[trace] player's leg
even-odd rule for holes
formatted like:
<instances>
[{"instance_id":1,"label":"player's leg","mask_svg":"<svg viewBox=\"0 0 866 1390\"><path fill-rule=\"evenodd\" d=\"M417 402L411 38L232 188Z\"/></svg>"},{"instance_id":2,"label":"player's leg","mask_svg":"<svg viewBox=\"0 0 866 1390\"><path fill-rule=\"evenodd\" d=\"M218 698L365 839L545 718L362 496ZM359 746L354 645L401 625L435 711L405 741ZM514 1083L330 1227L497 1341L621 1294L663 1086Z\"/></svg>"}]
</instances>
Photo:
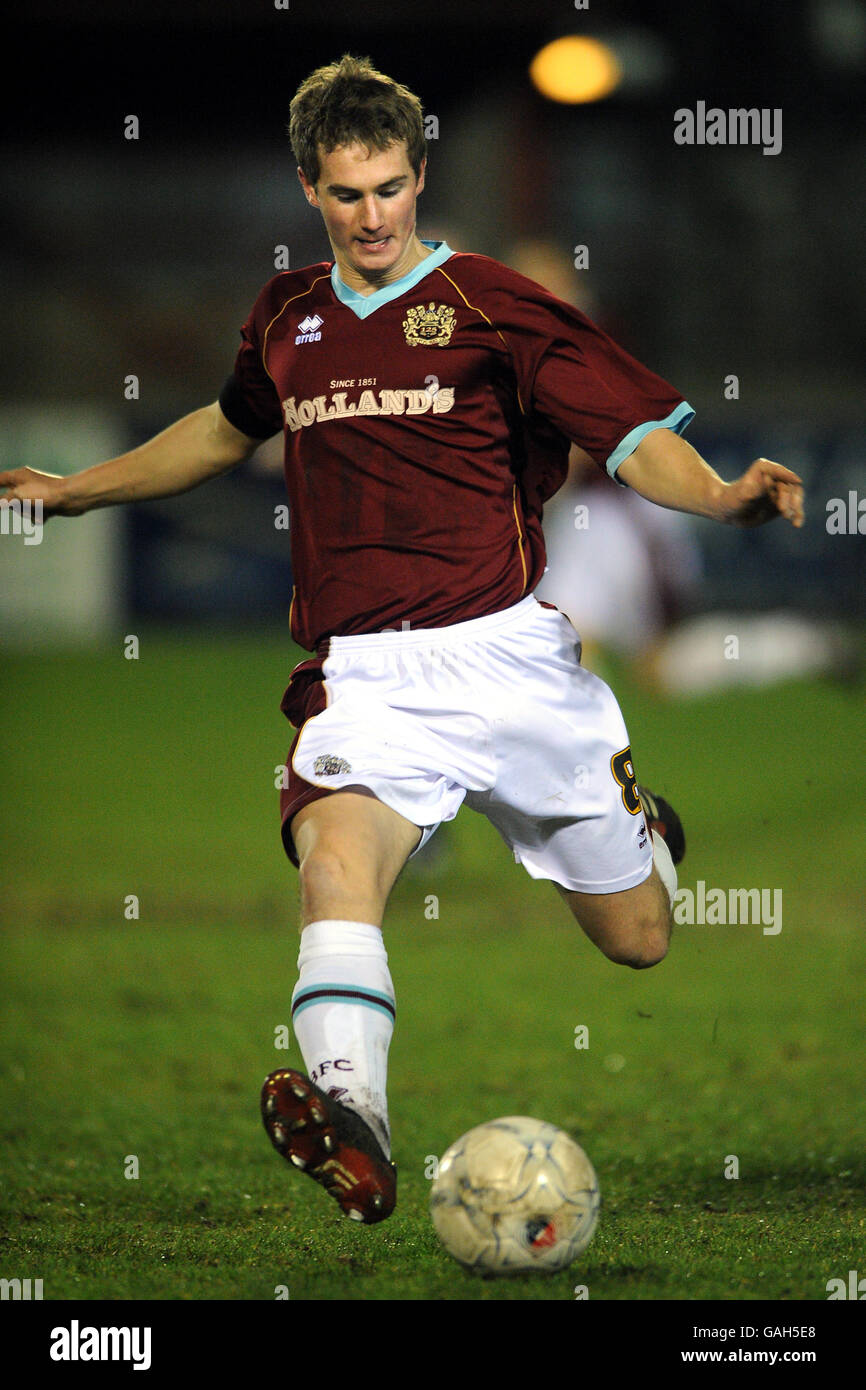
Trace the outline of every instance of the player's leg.
<instances>
[{"instance_id":1,"label":"player's leg","mask_svg":"<svg viewBox=\"0 0 866 1390\"><path fill-rule=\"evenodd\" d=\"M292 997L293 1024L307 1072L284 1069L268 1077L262 1095L263 1122L274 1144L285 1157L330 1189L348 1215L367 1222L384 1219L392 1210L396 1196L395 1173L389 1161L390 1142L386 1090L388 1052L395 1016L395 999L380 926L393 883L421 836L419 828L359 787L328 794L304 805L290 821L290 836L299 867L302 909L299 978Z\"/></svg>"},{"instance_id":2,"label":"player's leg","mask_svg":"<svg viewBox=\"0 0 866 1390\"><path fill-rule=\"evenodd\" d=\"M652 967L666 956L671 934L673 897L676 891L676 873L670 853L663 838L653 831L654 861L651 873L643 883L620 892L599 894L574 891L555 885L586 935L610 960L637 969Z\"/></svg>"},{"instance_id":3,"label":"player's leg","mask_svg":"<svg viewBox=\"0 0 866 1390\"><path fill-rule=\"evenodd\" d=\"M291 821L291 834L298 859L301 903L301 940L298 960L299 976L292 998L293 1027L311 1080L343 1103L353 1106L374 1132L386 1155L391 1151L386 1093L387 1057L395 1019L395 997L381 928L388 896L407 859L421 837L420 829L361 787L328 794L304 806Z\"/></svg>"},{"instance_id":4,"label":"player's leg","mask_svg":"<svg viewBox=\"0 0 866 1390\"><path fill-rule=\"evenodd\" d=\"M553 881L588 937L612 960L641 969L656 963L665 956L671 935L672 905L677 886L675 864L685 850L682 826L669 804L638 787L626 727L611 688L580 665L578 636L563 615L540 605L530 614L517 642L511 633L503 634L499 645L512 647L512 665L501 678L491 662L487 707L503 710L491 732L497 759L497 784L489 794L467 798L467 803L487 814L531 877ZM506 703L496 685L511 682ZM518 686L513 670L522 669L523 679Z\"/></svg>"},{"instance_id":5,"label":"player's leg","mask_svg":"<svg viewBox=\"0 0 866 1390\"><path fill-rule=\"evenodd\" d=\"M666 800L635 784L635 790L652 837L653 845L653 867L649 878L635 887L620 893L596 895L570 891L556 885L578 922L589 937L610 960L639 969L659 963L666 955L671 935L673 903L677 888L676 866L685 855L685 837L679 817Z\"/></svg>"},{"instance_id":6,"label":"player's leg","mask_svg":"<svg viewBox=\"0 0 866 1390\"><path fill-rule=\"evenodd\" d=\"M301 906L301 930L320 920L340 919L381 925L387 900L396 879L421 837L420 829L372 795L366 788L330 793L304 806L291 820L291 833L299 863Z\"/></svg>"}]
</instances>

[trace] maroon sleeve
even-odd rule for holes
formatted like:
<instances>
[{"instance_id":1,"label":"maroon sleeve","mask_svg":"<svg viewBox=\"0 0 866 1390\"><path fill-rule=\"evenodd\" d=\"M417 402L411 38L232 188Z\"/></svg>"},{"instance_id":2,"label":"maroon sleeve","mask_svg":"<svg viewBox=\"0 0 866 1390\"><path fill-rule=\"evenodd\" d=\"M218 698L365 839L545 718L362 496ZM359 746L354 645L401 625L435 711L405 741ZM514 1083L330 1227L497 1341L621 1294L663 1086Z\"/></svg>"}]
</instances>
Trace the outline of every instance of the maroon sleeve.
<instances>
[{"instance_id":1,"label":"maroon sleeve","mask_svg":"<svg viewBox=\"0 0 866 1390\"><path fill-rule=\"evenodd\" d=\"M633 447L638 446L642 426L667 422L672 429L684 428L694 414L673 387L639 363L593 325L591 333L582 333L582 343L554 343L542 358L535 376L533 403L537 410L612 475L626 456L627 442L636 430Z\"/></svg>"},{"instance_id":2,"label":"maroon sleeve","mask_svg":"<svg viewBox=\"0 0 866 1390\"><path fill-rule=\"evenodd\" d=\"M257 438L268 438L283 430L282 410L276 386L264 367L260 341L259 323L262 311L262 295L241 330L241 343L232 374L228 379L219 398L221 408L229 422L244 433Z\"/></svg>"},{"instance_id":3,"label":"maroon sleeve","mask_svg":"<svg viewBox=\"0 0 866 1390\"><path fill-rule=\"evenodd\" d=\"M536 413L613 474L626 455L633 436L635 448L643 426L665 422L678 432L688 424L694 413L678 391L627 353L580 311L525 277L492 261L498 271L482 296L482 306L510 349L523 409L530 417Z\"/></svg>"}]
</instances>

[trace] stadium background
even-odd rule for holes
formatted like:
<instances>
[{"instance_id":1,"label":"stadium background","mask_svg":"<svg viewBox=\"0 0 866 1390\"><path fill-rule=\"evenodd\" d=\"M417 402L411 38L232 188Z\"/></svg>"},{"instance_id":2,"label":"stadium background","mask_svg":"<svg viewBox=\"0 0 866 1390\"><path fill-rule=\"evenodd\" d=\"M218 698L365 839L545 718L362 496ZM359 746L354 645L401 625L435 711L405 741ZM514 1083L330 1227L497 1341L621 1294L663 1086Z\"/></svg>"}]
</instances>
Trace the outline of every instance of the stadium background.
<instances>
[{"instance_id":1,"label":"stadium background","mask_svg":"<svg viewBox=\"0 0 866 1390\"><path fill-rule=\"evenodd\" d=\"M284 128L291 94L311 68L352 50L409 84L437 120L418 230L502 259L525 237L589 247L590 272L573 271L575 296L589 283L619 341L682 390L698 411L687 437L728 477L761 452L799 470L807 485L807 526L740 532L695 523L705 563L700 611L785 611L848 623L856 652L865 613L862 536L827 531L827 500L866 494L863 358L866 267L855 246L866 208L866 17L854 0L700 6L687 3L466 3L349 5L208 3L31 4L9 29L26 82L2 144L2 261L8 338L0 370L0 463L67 472L121 451L216 396L234 360L238 329L283 244L294 267L330 256L322 226L301 197ZM243 469L189 496L52 524L39 547L0 537L5 878L10 1222L6 1247L53 1270L58 1296L186 1297L191 1285L153 1249L110 1270L108 1224L89 1246L44 1215L99 1202L114 1151L134 1152L107 1081L128 1057L142 1058L171 1214L173 1160L190 1173L199 1160L169 1136L202 1049L224 1080L225 1146L262 1143L235 1115L266 1061L293 982L293 893L275 832L273 772L289 741L276 706L294 655L286 636L291 573L283 533L272 522L283 489L272 449ZM711 1129L716 1101L698 1084L689 1010L700 1008L702 1046L734 994L739 1031L731 1075L769 1119L754 1135L770 1197L779 1133L795 1145L779 1167L791 1183L837 1192L845 1233L813 1271L779 1254L770 1297L823 1297L821 1277L855 1267L862 1212L863 1092L854 991L862 975L862 686L792 679L769 692L734 692L687 703L645 697L623 672L622 701L648 778L681 790L699 854L685 880L784 887L787 924L778 941L754 931L684 941L680 978L611 980L604 964L579 957L604 1027L606 997L639 1016L667 1005L675 1015L643 1061L676 1066L682 1108ZM423 1159L481 1116L486 1099L459 1107L442 1080L453 1057L426 1002L430 949L460 1002L459 952L481 948L497 985L480 1032L502 1038L488 1080L498 1110L521 1109L509 1080L526 1056L508 1029L531 1018L527 950L539 961L551 906L508 869L483 828L463 817L423 877L404 879L392 911L405 930L400 985L408 999L394 1086L425 1117L415 1176L420 1203ZM600 1135L605 1185L620 1165L650 1207L709 1204L684 1119L676 1169L647 1194L628 1144L648 1084L601 1067L587 1094L564 1109L545 1062L547 1116ZM530 90L525 67L541 43L567 30L610 37L628 57L622 90L592 107L555 107ZM783 153L674 145L673 110L699 102L726 107L783 108ZM49 1056L69 1074L68 1137L57 1165L46 1165L28 1080ZM679 1297L687 1273L641 1282L639 1252L621 1277L615 1250L600 1246L600 1297ZM449 1297L454 1277L428 1248L410 1297ZM293 1296L361 1297L321 1278L313 1252L294 1275ZM248 1261L231 1288L205 1274L193 1297L262 1297ZM754 1285L717 1267L690 1297L755 1297ZM268 1193L283 1177L260 1150L242 1187ZM560 1023L584 1018L556 969ZM309 1219L319 1193L285 1193L294 1220ZM467 998L455 1006L470 1049L479 1017ZM354 1232L338 1232L360 1269L375 1280ZM604 1045L605 1058L642 1055L631 1037ZM214 1176L203 1212L231 1185L227 1170ZM810 1159L795 1144L800 1125L811 1125ZM140 920L123 917L128 894L141 896ZM724 399L724 378L739 376L739 400ZM127 115L139 117L139 139L123 138ZM425 918L428 891L450 905ZM124 659L129 634L140 638L139 660ZM822 1091L833 1114L812 1112Z\"/></svg>"}]
</instances>

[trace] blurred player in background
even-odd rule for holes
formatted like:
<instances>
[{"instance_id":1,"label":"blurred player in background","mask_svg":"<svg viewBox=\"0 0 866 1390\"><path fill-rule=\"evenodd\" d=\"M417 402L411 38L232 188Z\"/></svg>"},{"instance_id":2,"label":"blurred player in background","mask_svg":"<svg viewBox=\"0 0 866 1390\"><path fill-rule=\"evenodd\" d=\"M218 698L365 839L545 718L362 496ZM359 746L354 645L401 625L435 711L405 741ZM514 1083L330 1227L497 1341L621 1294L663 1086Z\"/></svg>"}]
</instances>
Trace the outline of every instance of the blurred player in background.
<instances>
[{"instance_id":1,"label":"blurred player in background","mask_svg":"<svg viewBox=\"0 0 866 1390\"><path fill-rule=\"evenodd\" d=\"M47 515L74 515L98 507L183 492L238 465L265 439L284 431L293 572L292 634L313 655L294 670L282 708L296 728L282 799L283 844L300 873L301 945L292 1019L307 1071L284 1068L267 1078L261 1095L264 1126L280 1153L327 1188L350 1217L371 1223L389 1215L397 1197L386 1100L386 1067L396 1005L381 928L390 890L407 860L463 803L487 815L532 877L553 882L585 933L609 959L638 969L656 964L667 952L683 829L671 808L637 786L625 724L610 688L580 665L578 636L565 615L533 597L545 566L541 507L565 480L570 440L621 482L655 503L746 526L783 516L802 524L802 489L795 473L763 458L727 484L678 435L693 413L678 391L630 357L579 311L503 264L417 238L416 207L426 171L423 113L417 96L349 54L304 81L291 104L290 134L304 196L322 215L334 260L276 276L262 290L243 329L235 367L219 398L129 453L62 479L24 468L0 474L5 502L41 501Z\"/></svg>"},{"instance_id":2,"label":"blurred player in background","mask_svg":"<svg viewBox=\"0 0 866 1390\"><path fill-rule=\"evenodd\" d=\"M694 603L701 572L701 556L689 518L681 513L652 505L632 489L619 487L584 450L572 444L566 481L544 509L544 532L548 567L535 592L539 600L552 602L568 616L582 638L582 665L604 675L606 655L612 653L628 662L636 679L650 688L662 687L667 633ZM608 328L585 269L577 272L557 244L540 238L520 240L507 255L508 264L580 309L602 327Z\"/></svg>"},{"instance_id":3,"label":"blurred player in background","mask_svg":"<svg viewBox=\"0 0 866 1390\"><path fill-rule=\"evenodd\" d=\"M619 488L585 451L571 445L567 480L545 507L543 522L548 566L535 592L539 600L552 602L569 617L582 639L581 664L604 677L611 653L628 664L632 676L647 688L664 695L692 695L735 686L763 687L787 679L826 675L842 681L856 678L862 668L853 637L844 627L795 611L697 613L704 564L690 517L650 503L631 488ZM559 245L541 237L518 241L507 256L507 264L577 307L616 338L616 325L607 322L585 269L577 270ZM731 636L737 636L736 659L731 659Z\"/></svg>"},{"instance_id":4,"label":"blurred player in background","mask_svg":"<svg viewBox=\"0 0 866 1390\"><path fill-rule=\"evenodd\" d=\"M582 639L582 664L603 675L606 656L611 653L628 662L637 681L653 689L659 685L659 666L670 629L694 601L701 572L699 550L682 514L652 506L633 490L616 489L587 454L572 447L567 481L545 512L544 532L549 566L535 593L540 600L553 602L570 618Z\"/></svg>"}]
</instances>

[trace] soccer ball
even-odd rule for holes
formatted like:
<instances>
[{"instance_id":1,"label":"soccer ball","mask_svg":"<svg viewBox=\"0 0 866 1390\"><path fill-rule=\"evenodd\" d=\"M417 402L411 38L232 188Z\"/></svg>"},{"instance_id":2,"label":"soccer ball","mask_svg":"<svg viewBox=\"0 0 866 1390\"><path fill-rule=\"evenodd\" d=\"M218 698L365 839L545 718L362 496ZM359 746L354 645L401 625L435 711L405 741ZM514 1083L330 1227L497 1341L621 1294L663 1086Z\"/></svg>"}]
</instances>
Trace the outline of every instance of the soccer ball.
<instances>
[{"instance_id":1,"label":"soccer ball","mask_svg":"<svg viewBox=\"0 0 866 1390\"><path fill-rule=\"evenodd\" d=\"M587 1248L596 1228L600 1202L599 1183L586 1153L569 1135L552 1124L528 1117L504 1117L475 1127L449 1147L439 1163L430 1198L431 1215L436 1232L448 1252L466 1268L490 1274L562 1270Z\"/></svg>"}]
</instances>

